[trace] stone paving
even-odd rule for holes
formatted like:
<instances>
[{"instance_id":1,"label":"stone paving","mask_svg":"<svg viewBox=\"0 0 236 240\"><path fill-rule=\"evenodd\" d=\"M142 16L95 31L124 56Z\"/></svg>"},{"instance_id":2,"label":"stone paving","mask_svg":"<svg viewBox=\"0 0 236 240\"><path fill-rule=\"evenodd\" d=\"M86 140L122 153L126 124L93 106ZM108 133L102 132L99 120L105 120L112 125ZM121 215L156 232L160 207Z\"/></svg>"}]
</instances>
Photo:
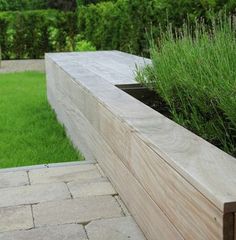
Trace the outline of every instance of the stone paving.
<instances>
[{"instance_id":1,"label":"stone paving","mask_svg":"<svg viewBox=\"0 0 236 240\"><path fill-rule=\"evenodd\" d=\"M97 164L87 163L88 164L62 165L43 166L42 168L33 167L0 171L0 240L128 240L145 240L145 238L113 187Z\"/></svg>"},{"instance_id":2,"label":"stone paving","mask_svg":"<svg viewBox=\"0 0 236 240\"><path fill-rule=\"evenodd\" d=\"M29 71L36 71L45 72L45 67L44 60L39 59L41 60L35 59L37 60L3 60L1 63L0 69L0 73L18 72Z\"/></svg>"}]
</instances>

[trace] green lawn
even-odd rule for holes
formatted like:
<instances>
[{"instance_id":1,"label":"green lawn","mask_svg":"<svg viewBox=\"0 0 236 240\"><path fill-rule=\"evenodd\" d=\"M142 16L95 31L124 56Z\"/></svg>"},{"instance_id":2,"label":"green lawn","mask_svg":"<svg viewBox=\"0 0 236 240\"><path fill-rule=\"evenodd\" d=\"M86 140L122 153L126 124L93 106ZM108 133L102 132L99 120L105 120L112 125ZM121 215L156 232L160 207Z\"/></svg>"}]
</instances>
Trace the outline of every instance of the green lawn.
<instances>
[{"instance_id":1,"label":"green lawn","mask_svg":"<svg viewBox=\"0 0 236 240\"><path fill-rule=\"evenodd\" d=\"M72 144L66 136L64 129L57 121L54 113L51 109L47 101L46 93L45 74L34 72L23 72L25 73L0 74L0 168L23 166L51 163L82 160L83 158L81 154L73 148Z\"/></svg>"}]
</instances>

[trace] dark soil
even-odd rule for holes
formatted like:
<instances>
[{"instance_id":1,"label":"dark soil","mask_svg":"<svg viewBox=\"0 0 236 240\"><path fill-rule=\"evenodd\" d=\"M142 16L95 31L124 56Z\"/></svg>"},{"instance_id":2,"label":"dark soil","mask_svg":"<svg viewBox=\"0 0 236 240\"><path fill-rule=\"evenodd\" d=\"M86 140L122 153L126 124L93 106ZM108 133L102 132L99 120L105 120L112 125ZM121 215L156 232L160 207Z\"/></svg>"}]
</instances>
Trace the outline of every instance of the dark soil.
<instances>
[{"instance_id":1,"label":"dark soil","mask_svg":"<svg viewBox=\"0 0 236 240\"><path fill-rule=\"evenodd\" d=\"M118 86L119 88L127 93L140 101L146 105L157 111L165 116L169 118L171 118L171 114L169 110L169 107L165 102L156 92L149 89L138 84L134 84L136 85L122 85Z\"/></svg>"}]
</instances>

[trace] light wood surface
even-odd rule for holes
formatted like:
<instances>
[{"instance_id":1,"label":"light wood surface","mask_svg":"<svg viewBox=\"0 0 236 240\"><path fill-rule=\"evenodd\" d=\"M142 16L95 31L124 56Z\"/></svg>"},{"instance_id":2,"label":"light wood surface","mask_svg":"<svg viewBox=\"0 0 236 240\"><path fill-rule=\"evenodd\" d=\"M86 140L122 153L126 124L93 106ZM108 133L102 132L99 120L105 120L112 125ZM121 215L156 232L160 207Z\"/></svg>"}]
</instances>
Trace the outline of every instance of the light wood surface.
<instances>
[{"instance_id":1,"label":"light wood surface","mask_svg":"<svg viewBox=\"0 0 236 240\"><path fill-rule=\"evenodd\" d=\"M142 226L142 229L148 238L152 240L165 240L169 239L180 240L184 240L180 234L161 210L154 202L147 193L122 163L103 139L96 131L89 122L70 100L70 98L59 91L56 92L56 105L54 105L54 109L56 109L58 105L63 104L64 107L58 116L61 120L62 116L67 126L67 132L72 135L80 129L82 128L86 131L80 131L80 137L84 138L92 147L95 154L96 158L104 169L110 173L108 175L114 184L114 185L119 191L122 197L138 223ZM49 96L50 94L50 88L49 90Z\"/></svg>"},{"instance_id":2,"label":"light wood surface","mask_svg":"<svg viewBox=\"0 0 236 240\"><path fill-rule=\"evenodd\" d=\"M236 160L230 156L131 97L113 85L135 82L134 78L135 64L144 65L147 60L123 53L114 51L90 53L50 54L46 56L48 95L49 101L57 113L59 120L66 126L67 131L75 145L91 153L99 162L104 171L108 175L144 232L149 239L165 239L224 240L235 240L235 230L233 216L236 209Z\"/></svg>"}]
</instances>

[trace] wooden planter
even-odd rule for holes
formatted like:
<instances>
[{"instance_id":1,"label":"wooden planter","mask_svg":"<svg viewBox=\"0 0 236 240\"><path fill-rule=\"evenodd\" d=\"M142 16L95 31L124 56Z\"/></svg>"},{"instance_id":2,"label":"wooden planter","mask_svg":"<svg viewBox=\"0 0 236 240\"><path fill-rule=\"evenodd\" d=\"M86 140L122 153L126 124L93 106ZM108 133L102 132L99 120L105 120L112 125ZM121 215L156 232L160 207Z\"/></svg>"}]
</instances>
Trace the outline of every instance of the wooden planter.
<instances>
[{"instance_id":1,"label":"wooden planter","mask_svg":"<svg viewBox=\"0 0 236 240\"><path fill-rule=\"evenodd\" d=\"M134 76L135 65L145 65L144 59L131 55L115 51L109 52L46 54L47 85L49 102L55 110L60 121L64 124L73 143L89 158L93 155L112 182L125 203L148 239L153 240L224 240L236 240L235 214L236 210L236 159L228 155L214 146L150 108L131 96L119 89L116 85L135 84ZM150 63L146 58L145 62Z\"/></svg>"}]
</instances>

